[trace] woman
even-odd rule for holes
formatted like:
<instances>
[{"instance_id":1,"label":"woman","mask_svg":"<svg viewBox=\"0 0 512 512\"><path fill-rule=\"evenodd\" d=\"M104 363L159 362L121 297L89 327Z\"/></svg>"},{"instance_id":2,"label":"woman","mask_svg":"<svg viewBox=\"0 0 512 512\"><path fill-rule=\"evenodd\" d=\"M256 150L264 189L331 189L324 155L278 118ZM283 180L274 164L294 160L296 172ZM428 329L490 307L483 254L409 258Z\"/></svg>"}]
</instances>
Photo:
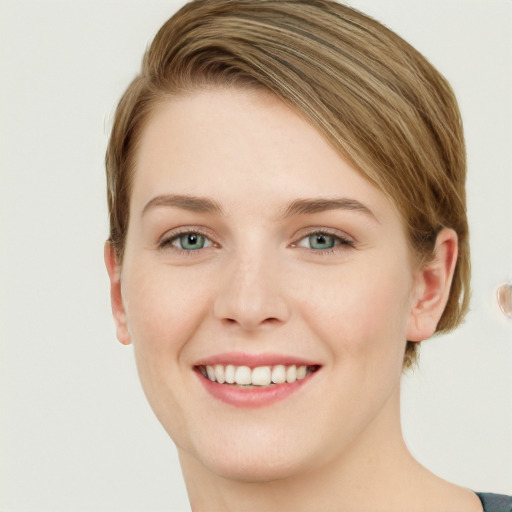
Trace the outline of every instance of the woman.
<instances>
[{"instance_id":1,"label":"woman","mask_svg":"<svg viewBox=\"0 0 512 512\"><path fill-rule=\"evenodd\" d=\"M123 344L133 343L141 382L154 412L176 444L193 511L347 510L352 511L508 510L509 498L477 494L439 479L420 465L407 451L400 428L400 376L414 362L418 342L459 325L468 306L469 254L465 198L465 153L459 110L448 83L421 55L391 31L358 12L332 1L200 0L188 4L160 29L145 57L141 74L131 83L118 107L106 158L111 235L104 249L118 338Z\"/></svg>"}]
</instances>

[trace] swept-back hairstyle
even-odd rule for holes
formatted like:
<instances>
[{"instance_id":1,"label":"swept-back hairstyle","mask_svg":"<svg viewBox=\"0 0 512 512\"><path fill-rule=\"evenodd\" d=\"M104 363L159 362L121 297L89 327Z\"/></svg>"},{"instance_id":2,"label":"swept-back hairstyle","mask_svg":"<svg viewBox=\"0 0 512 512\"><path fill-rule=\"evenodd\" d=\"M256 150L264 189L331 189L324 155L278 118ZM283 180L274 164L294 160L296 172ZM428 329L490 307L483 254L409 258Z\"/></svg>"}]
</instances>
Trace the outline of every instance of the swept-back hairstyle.
<instances>
[{"instance_id":1,"label":"swept-back hairstyle","mask_svg":"<svg viewBox=\"0 0 512 512\"><path fill-rule=\"evenodd\" d=\"M110 236L119 265L122 261L129 218L130 198L138 140L151 114L167 98L215 86L269 89L313 124L343 157L393 201L401 215L413 250L421 265L432 258L437 234L443 226L454 229L458 236L459 256L447 305L438 325L438 332L448 331L459 324L468 308L470 267L465 195L466 160L461 118L452 89L442 75L417 51L393 32L364 14L332 0L196 0L187 4L163 25L144 56L141 72L128 87L117 108L106 156ZM408 367L414 360L417 343L408 342L404 364Z\"/></svg>"}]
</instances>

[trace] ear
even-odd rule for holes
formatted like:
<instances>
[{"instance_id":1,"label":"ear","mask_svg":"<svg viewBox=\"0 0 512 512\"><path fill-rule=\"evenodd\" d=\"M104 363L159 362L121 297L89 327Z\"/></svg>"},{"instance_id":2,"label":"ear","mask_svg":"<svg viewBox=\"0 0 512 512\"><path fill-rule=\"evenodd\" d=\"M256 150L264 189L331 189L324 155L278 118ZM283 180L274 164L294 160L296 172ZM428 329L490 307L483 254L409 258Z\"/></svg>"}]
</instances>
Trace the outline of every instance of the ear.
<instances>
[{"instance_id":1,"label":"ear","mask_svg":"<svg viewBox=\"0 0 512 512\"><path fill-rule=\"evenodd\" d=\"M444 311L449 295L452 280L458 256L458 238L455 231L444 227L437 236L433 260L418 269L415 275L414 284L412 292L411 310L407 326L407 341L421 341L428 338L434 334L438 323Z\"/></svg>"},{"instance_id":2,"label":"ear","mask_svg":"<svg viewBox=\"0 0 512 512\"><path fill-rule=\"evenodd\" d=\"M112 311L116 327L117 338L122 344L127 345L131 344L127 323L125 308L123 303L121 287L121 269L116 257L114 247L110 242L106 242L104 248L104 259L110 281L110 291Z\"/></svg>"}]
</instances>

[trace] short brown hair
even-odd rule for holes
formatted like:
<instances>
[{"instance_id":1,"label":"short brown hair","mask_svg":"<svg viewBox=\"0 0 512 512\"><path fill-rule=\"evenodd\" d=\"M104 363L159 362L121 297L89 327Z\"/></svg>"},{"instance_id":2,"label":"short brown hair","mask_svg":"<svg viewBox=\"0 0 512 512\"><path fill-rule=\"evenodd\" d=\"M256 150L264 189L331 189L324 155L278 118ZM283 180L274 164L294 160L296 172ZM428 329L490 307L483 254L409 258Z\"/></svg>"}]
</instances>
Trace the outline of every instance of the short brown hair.
<instances>
[{"instance_id":1,"label":"short brown hair","mask_svg":"<svg viewBox=\"0 0 512 512\"><path fill-rule=\"evenodd\" d=\"M122 260L128 224L131 187L137 143L152 111L167 98L213 85L267 88L308 119L359 172L392 199L405 222L411 246L423 262L432 258L437 234L441 226L452 228L458 234L459 254L448 302L437 328L437 332L445 332L459 325L468 307L470 267L465 195L466 160L462 124L456 100L448 82L421 54L393 32L368 16L332 0L196 0L187 4L161 27L144 57L141 73L130 83L117 108L106 156L110 236L119 264ZM417 343L408 342L405 357L406 367L414 361Z\"/></svg>"}]
</instances>

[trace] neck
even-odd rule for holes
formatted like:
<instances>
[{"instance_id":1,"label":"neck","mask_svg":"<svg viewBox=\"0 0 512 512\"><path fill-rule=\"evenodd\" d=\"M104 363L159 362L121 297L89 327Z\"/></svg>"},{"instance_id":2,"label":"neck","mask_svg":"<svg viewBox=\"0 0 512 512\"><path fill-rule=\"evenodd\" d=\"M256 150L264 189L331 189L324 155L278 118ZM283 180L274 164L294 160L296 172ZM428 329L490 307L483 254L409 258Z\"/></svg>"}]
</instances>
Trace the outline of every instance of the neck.
<instances>
[{"instance_id":1,"label":"neck","mask_svg":"<svg viewBox=\"0 0 512 512\"><path fill-rule=\"evenodd\" d=\"M183 450L178 450L193 512L237 511L252 512L293 510L297 512L305 511L370 510L375 512L391 510L413 512L418 501L418 493L431 475L411 456L403 440L400 424L399 386L381 412L362 434L333 459L318 466L310 466L280 479L265 481L243 481L218 475L208 469L193 455Z\"/></svg>"}]
</instances>

